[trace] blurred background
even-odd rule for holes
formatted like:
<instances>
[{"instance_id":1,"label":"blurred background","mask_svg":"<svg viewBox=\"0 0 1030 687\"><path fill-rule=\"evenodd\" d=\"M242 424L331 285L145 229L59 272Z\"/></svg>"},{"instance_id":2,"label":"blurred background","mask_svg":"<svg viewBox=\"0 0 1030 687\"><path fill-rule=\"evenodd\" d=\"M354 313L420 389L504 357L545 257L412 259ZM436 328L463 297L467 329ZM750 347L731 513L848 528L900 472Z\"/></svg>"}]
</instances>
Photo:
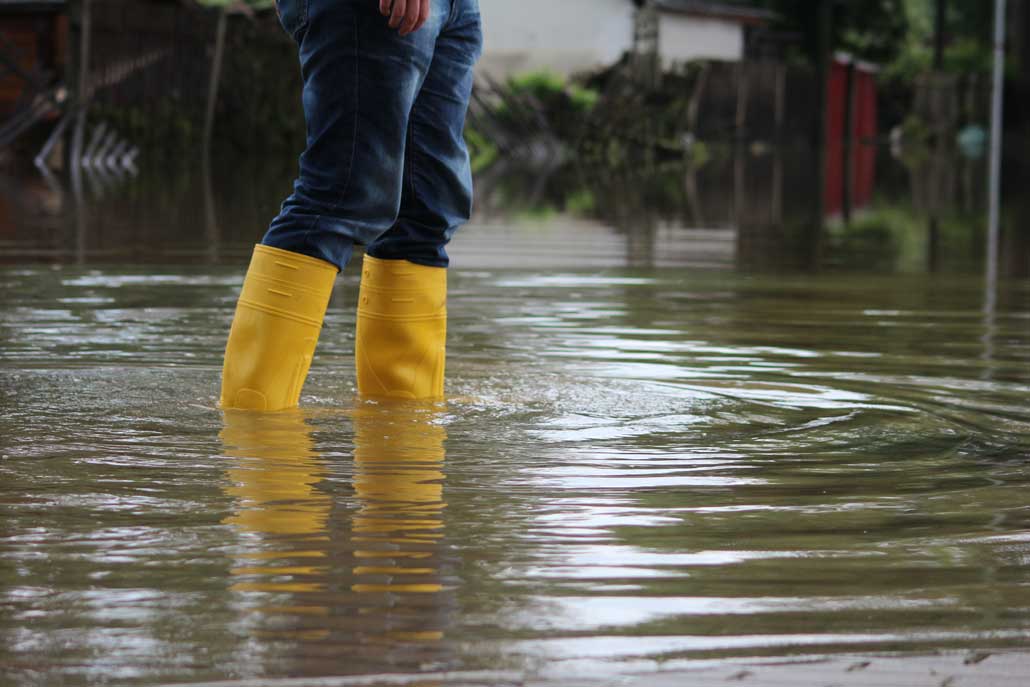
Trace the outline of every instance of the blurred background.
<instances>
[{"instance_id":1,"label":"blurred background","mask_svg":"<svg viewBox=\"0 0 1030 687\"><path fill-rule=\"evenodd\" d=\"M267 679L387 674L389 684L534 685L719 684L1024 685L1030 618L1030 197L1024 186L1030 149L1030 1L938 0L704 2L695 0L480 0L487 41L465 130L477 181L475 215L451 245L447 401L425 407L384 407L355 398L353 353L358 269L338 279L299 411L260 416L220 411L217 402L224 346L250 252L290 190L304 138L297 50L279 26L272 3L177 0L0 0L0 671L0 684L268 684ZM994 137L993 96L1004 85L1004 112ZM994 62L996 25L1005 49Z\"/></svg>"},{"instance_id":2,"label":"blurred background","mask_svg":"<svg viewBox=\"0 0 1030 687\"><path fill-rule=\"evenodd\" d=\"M478 180L477 215L454 250L474 261L520 263L488 248L501 240L532 248L542 232L579 238L585 231L604 249L594 261L616 265L685 265L749 271L843 269L882 272L977 271L984 262L994 3L965 0L916 0L703 2L695 0L480 0L487 42L466 132ZM4 0L0 5L0 253L1 261L242 261L288 193L304 138L295 47L280 28L272 0ZM998 268L1007 276L1030 275L1030 200L1019 191L1030 143L1030 6L1017 0L1006 11L1004 195Z\"/></svg>"}]
</instances>

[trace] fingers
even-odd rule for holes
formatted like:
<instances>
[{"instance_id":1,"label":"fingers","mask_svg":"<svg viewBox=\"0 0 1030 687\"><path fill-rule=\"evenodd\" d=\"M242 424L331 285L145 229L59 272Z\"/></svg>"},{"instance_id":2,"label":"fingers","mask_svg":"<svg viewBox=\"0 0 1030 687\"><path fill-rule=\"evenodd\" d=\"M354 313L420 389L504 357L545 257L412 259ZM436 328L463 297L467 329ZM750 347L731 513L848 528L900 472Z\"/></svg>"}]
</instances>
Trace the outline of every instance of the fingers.
<instances>
[{"instance_id":1,"label":"fingers","mask_svg":"<svg viewBox=\"0 0 1030 687\"><path fill-rule=\"evenodd\" d=\"M407 6L409 4L417 2L417 0L393 0L393 7L388 24L390 28L397 29L400 27L406 16Z\"/></svg>"},{"instance_id":2,"label":"fingers","mask_svg":"<svg viewBox=\"0 0 1030 687\"><path fill-rule=\"evenodd\" d=\"M388 24L390 28L397 29L400 35L404 36L419 30L429 19L432 0L379 0L379 10L382 15L389 16Z\"/></svg>"},{"instance_id":3,"label":"fingers","mask_svg":"<svg viewBox=\"0 0 1030 687\"><path fill-rule=\"evenodd\" d=\"M423 0L407 0L406 5L406 10L404 14L404 18L398 30L400 35L404 36L409 34L415 30L420 14Z\"/></svg>"},{"instance_id":4,"label":"fingers","mask_svg":"<svg viewBox=\"0 0 1030 687\"><path fill-rule=\"evenodd\" d=\"M420 4L420 8L417 21L413 31L417 31L425 24L428 19L430 14L431 0L421 0Z\"/></svg>"}]
</instances>

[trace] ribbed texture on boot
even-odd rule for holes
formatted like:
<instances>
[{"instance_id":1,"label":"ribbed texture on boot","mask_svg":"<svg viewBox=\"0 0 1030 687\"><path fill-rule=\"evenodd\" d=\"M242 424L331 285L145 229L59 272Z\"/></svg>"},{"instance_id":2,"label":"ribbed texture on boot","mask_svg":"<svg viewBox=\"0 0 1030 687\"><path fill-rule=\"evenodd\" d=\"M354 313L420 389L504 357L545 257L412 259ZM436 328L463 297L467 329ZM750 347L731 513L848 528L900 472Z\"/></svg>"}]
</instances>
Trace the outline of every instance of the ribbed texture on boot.
<instances>
[{"instance_id":1,"label":"ribbed texture on boot","mask_svg":"<svg viewBox=\"0 0 1030 687\"><path fill-rule=\"evenodd\" d=\"M357 322L355 359L359 394L367 397L419 399L442 397L445 362L447 272L445 268L423 266L400 260L381 260L365 255L363 263Z\"/></svg>"},{"instance_id":2,"label":"ribbed texture on boot","mask_svg":"<svg viewBox=\"0 0 1030 687\"><path fill-rule=\"evenodd\" d=\"M257 245L246 276L227 344L223 369L221 404L223 408L262 410L279 410L296 406L311 363L337 272L336 267L324 261L277 248Z\"/></svg>"}]
</instances>

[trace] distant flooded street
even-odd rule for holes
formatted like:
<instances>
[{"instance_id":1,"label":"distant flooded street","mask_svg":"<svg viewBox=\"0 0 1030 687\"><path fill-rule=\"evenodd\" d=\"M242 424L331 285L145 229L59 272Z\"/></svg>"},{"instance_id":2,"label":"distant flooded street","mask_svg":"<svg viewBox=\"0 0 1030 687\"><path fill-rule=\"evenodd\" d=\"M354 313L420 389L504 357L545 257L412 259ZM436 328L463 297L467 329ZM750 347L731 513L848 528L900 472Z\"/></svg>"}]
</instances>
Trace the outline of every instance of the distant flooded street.
<instances>
[{"instance_id":1,"label":"distant flooded street","mask_svg":"<svg viewBox=\"0 0 1030 687\"><path fill-rule=\"evenodd\" d=\"M981 272L985 253L985 159L860 146L861 167L846 175L839 151L834 174L815 176L816 156L810 149L700 145L703 162L674 160L648 166L627 165L614 168L576 159L544 161L537 165L498 163L478 176L474 218L452 246L456 267L590 266L595 267L675 267L697 269L734 269L748 273L819 270L886 273ZM243 264L291 187L296 160L275 158L219 160L209 167L170 160L167 167L154 163L135 176L96 170L85 173L78 189L67 181L43 178L34 168L0 175L0 263L129 264ZM1006 167L1012 188L1007 189L1001 248L1003 277L1030 277L1030 205L1018 185L1026 165L1014 154Z\"/></svg>"},{"instance_id":2,"label":"distant flooded street","mask_svg":"<svg viewBox=\"0 0 1030 687\"><path fill-rule=\"evenodd\" d=\"M982 161L923 167L880 153L874 192L850 209L824 197L822 222L804 157L757 150L738 155L716 151L700 173L675 165L645 176L584 175L574 166L535 176L512 171L481 178L478 214L454 243L446 403L385 405L355 401L353 333L357 269L339 279L300 410L259 416L216 409L222 351L248 254L289 186L292 162L92 182L78 199L34 176L3 181L0 249L0 667L17 684L140 684L457 671L457 676L389 684L617 683L619 677L710 665L720 685L736 672L729 659L1025 648L1030 627L1030 290L1026 201L1010 194L997 294L989 297L982 274Z\"/></svg>"}]
</instances>

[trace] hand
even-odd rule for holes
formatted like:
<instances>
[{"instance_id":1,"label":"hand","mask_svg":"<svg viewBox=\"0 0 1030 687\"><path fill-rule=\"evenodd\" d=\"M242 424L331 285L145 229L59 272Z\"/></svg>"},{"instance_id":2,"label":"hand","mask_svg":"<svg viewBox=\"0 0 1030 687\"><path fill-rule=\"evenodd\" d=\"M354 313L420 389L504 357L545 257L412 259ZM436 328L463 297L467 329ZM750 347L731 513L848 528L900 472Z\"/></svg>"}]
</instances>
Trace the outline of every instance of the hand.
<instances>
[{"instance_id":1,"label":"hand","mask_svg":"<svg viewBox=\"0 0 1030 687\"><path fill-rule=\"evenodd\" d=\"M423 26L429 17L431 0L379 0L380 11L382 15L389 17L389 27L397 29L400 35L404 36L414 32Z\"/></svg>"}]
</instances>

